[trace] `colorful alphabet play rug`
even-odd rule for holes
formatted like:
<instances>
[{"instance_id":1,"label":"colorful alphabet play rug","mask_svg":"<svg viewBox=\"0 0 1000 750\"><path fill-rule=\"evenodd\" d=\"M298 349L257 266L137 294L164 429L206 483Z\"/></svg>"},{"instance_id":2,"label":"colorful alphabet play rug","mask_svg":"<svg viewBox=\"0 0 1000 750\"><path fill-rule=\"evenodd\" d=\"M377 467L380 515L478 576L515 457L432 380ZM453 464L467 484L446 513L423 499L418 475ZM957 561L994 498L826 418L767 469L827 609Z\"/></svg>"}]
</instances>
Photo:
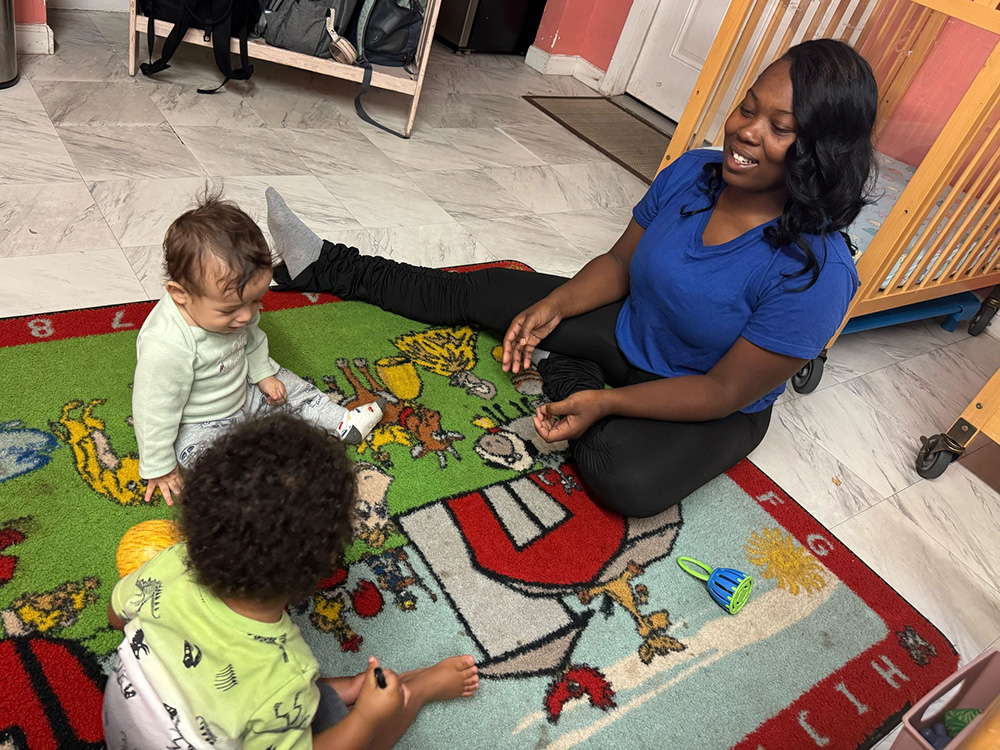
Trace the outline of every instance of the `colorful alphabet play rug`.
<instances>
[{"instance_id":1,"label":"colorful alphabet play rug","mask_svg":"<svg viewBox=\"0 0 1000 750\"><path fill-rule=\"evenodd\" d=\"M369 653L400 671L460 653L473 653L485 678L475 698L428 707L400 746L416 750L520 748L645 748L778 750L868 748L894 725L903 711L958 666L956 654L944 636L752 464L744 462L668 512L650 519L626 519L594 506L562 447L538 440L529 418L542 393L537 373L503 374L498 363L498 338L481 331L432 327L328 296L271 293L262 320L274 358L343 402L384 393L389 400L386 418L367 442L353 449L360 485L359 533L342 568L293 613L327 674L350 674L362 669ZM107 599L117 578L114 555L122 534L141 521L170 517L162 501L144 505L130 416L136 334L151 302L0 321L3 397L0 410L0 749L98 748L102 741L99 712L107 658L120 639L106 624ZM681 555L753 576L753 592L735 616L714 601L709 586L678 567Z\"/></svg>"}]
</instances>

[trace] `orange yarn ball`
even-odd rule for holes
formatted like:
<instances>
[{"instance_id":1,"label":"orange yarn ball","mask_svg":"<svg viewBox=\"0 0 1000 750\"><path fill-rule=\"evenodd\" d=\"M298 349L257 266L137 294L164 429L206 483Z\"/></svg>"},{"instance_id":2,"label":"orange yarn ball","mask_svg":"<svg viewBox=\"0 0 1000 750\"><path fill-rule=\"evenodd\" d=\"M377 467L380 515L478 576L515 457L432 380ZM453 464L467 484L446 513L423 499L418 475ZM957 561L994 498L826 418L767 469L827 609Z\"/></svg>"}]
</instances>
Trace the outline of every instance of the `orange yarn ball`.
<instances>
[{"instance_id":1,"label":"orange yarn ball","mask_svg":"<svg viewBox=\"0 0 1000 750\"><path fill-rule=\"evenodd\" d=\"M123 536L118 547L116 557L116 565L119 575L123 577L135 571L143 564L161 551L182 540L178 528L172 520L148 520L131 527Z\"/></svg>"}]
</instances>

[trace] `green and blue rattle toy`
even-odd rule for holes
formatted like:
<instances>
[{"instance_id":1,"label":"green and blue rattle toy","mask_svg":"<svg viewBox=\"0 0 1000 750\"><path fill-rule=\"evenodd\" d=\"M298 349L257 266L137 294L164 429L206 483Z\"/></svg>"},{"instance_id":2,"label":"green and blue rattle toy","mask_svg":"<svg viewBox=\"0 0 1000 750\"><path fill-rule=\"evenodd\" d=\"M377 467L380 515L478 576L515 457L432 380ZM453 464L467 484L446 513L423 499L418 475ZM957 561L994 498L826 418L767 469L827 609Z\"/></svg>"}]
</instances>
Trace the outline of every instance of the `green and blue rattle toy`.
<instances>
[{"instance_id":1,"label":"green and blue rattle toy","mask_svg":"<svg viewBox=\"0 0 1000 750\"><path fill-rule=\"evenodd\" d=\"M707 582L707 587L710 595L720 606L731 614L735 614L745 605L749 598L753 587L753 579L745 573L731 568L711 568L698 560L688 557L680 557L677 562L683 570L698 579ZM697 565L700 570L689 568L686 563Z\"/></svg>"}]
</instances>

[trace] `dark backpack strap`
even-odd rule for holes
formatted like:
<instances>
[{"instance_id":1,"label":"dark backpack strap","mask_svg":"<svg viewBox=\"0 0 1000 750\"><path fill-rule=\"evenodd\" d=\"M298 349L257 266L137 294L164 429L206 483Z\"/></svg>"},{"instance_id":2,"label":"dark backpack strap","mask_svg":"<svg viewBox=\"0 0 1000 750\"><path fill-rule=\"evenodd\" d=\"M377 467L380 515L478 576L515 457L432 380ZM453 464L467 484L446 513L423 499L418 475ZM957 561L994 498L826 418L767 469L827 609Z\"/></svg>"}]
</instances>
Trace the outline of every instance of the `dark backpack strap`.
<instances>
[{"instance_id":1,"label":"dark backpack strap","mask_svg":"<svg viewBox=\"0 0 1000 750\"><path fill-rule=\"evenodd\" d=\"M155 62L148 64L144 63L140 65L140 71L146 76L150 76L169 67L168 61L176 51L190 26L193 17L186 2L181 2L179 8L179 15L164 43L161 53L161 57ZM151 14L149 21L149 39L153 40L154 18ZM152 52L152 41L150 41L150 52Z\"/></svg>"},{"instance_id":2,"label":"dark backpack strap","mask_svg":"<svg viewBox=\"0 0 1000 750\"><path fill-rule=\"evenodd\" d=\"M248 80L253 72L253 66L249 64L248 46L248 29L245 16L237 20L240 25L239 36L241 65L239 69L233 70L231 63L230 43L233 21L233 7L234 3L230 2L224 16L211 26L214 57L218 67L225 77L224 81L213 89L198 89L198 93L205 94L217 93L221 89L231 80Z\"/></svg>"},{"instance_id":3,"label":"dark backpack strap","mask_svg":"<svg viewBox=\"0 0 1000 750\"><path fill-rule=\"evenodd\" d=\"M249 61L248 46L249 28L249 24L244 24L241 29L239 37L240 45L240 59L241 67L238 71L234 71L234 77L238 80L248 80L252 75L254 67ZM237 73L243 74L237 77Z\"/></svg>"},{"instance_id":4,"label":"dark backpack strap","mask_svg":"<svg viewBox=\"0 0 1000 750\"><path fill-rule=\"evenodd\" d=\"M151 1L148 8L149 14L147 21L147 43L149 58L149 64L151 65L153 61L153 55L155 40L155 16L154 3Z\"/></svg>"},{"instance_id":5,"label":"dark backpack strap","mask_svg":"<svg viewBox=\"0 0 1000 750\"><path fill-rule=\"evenodd\" d=\"M366 122L384 131L403 139L408 139L409 137L390 128L376 121L365 111L361 102L362 97L369 91L373 72L372 64L366 60L362 61L357 62L364 67L364 73L361 88L356 97L354 102L356 111L359 117Z\"/></svg>"}]
</instances>

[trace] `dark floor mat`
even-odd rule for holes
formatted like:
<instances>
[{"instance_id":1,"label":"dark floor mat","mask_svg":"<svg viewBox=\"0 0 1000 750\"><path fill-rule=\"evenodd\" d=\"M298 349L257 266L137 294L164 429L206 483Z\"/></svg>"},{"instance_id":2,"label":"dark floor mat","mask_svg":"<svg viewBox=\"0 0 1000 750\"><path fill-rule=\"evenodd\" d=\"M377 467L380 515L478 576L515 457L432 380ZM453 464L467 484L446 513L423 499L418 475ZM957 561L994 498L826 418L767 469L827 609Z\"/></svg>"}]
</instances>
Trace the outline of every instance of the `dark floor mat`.
<instances>
[{"instance_id":1,"label":"dark floor mat","mask_svg":"<svg viewBox=\"0 0 1000 750\"><path fill-rule=\"evenodd\" d=\"M605 154L637 176L651 183L656 174L670 139L669 135L656 128L610 99L601 97L524 96L526 100L534 105L579 137Z\"/></svg>"}]
</instances>

